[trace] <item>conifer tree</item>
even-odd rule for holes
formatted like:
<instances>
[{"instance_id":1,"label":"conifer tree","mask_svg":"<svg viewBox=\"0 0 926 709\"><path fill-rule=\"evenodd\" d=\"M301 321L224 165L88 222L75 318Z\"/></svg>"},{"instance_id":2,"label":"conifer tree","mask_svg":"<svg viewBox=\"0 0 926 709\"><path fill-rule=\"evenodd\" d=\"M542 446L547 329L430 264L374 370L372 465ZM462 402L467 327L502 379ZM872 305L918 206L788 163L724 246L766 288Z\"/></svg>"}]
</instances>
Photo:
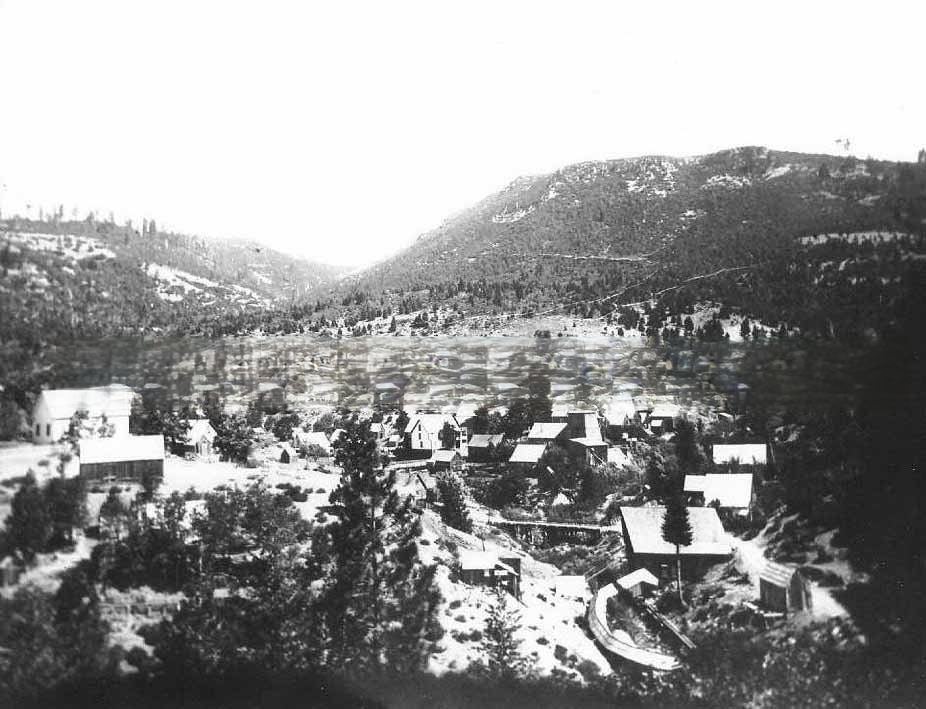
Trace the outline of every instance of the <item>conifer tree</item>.
<instances>
[{"instance_id":1,"label":"conifer tree","mask_svg":"<svg viewBox=\"0 0 926 709\"><path fill-rule=\"evenodd\" d=\"M335 444L335 464L343 468L342 483L330 496L336 520L312 541L318 557L331 559L320 605L328 641L328 664L370 670L411 671L420 669L426 661L429 637L436 629L435 611L440 598L433 585L434 568L421 566L416 545L421 523L409 499L400 499L395 489L395 475L383 471L383 461L368 423L351 419L345 423L344 433Z\"/></svg>"},{"instance_id":2,"label":"conifer tree","mask_svg":"<svg viewBox=\"0 0 926 709\"><path fill-rule=\"evenodd\" d=\"M441 520L449 526L464 532L471 533L473 526L469 514L466 502L465 482L455 473L447 472L437 476L437 484L442 505L441 512Z\"/></svg>"},{"instance_id":3,"label":"conifer tree","mask_svg":"<svg viewBox=\"0 0 926 709\"><path fill-rule=\"evenodd\" d=\"M21 552L27 561L31 561L37 553L44 550L53 531L52 525L42 493L38 486L33 473L30 469L24 482L13 498L11 505L11 513L6 520L6 527L11 546Z\"/></svg>"},{"instance_id":4,"label":"conifer tree","mask_svg":"<svg viewBox=\"0 0 926 709\"><path fill-rule=\"evenodd\" d=\"M514 637L520 626L520 614L515 610L509 609L507 594L502 587L496 587L494 601L487 615L482 644L482 648L486 655L486 669L491 676L504 679L522 678L530 671L530 665L527 659L520 654L519 649L521 641Z\"/></svg>"},{"instance_id":5,"label":"conifer tree","mask_svg":"<svg viewBox=\"0 0 926 709\"><path fill-rule=\"evenodd\" d=\"M668 498L666 505L666 509L661 531L664 541L675 545L676 551L676 561L677 587L680 601L682 600L680 546L686 546L691 544L693 536L687 508L681 494L677 492Z\"/></svg>"}]
</instances>

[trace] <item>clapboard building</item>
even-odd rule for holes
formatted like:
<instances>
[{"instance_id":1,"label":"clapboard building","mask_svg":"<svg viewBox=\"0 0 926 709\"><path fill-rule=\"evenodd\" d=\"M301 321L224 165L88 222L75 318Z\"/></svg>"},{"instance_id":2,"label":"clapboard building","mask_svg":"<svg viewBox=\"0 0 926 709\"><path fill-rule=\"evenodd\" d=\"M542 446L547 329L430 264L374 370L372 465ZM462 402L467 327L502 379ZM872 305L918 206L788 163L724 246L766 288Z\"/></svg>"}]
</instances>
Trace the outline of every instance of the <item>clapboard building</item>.
<instances>
[{"instance_id":1,"label":"clapboard building","mask_svg":"<svg viewBox=\"0 0 926 709\"><path fill-rule=\"evenodd\" d=\"M87 439L81 440L79 446L79 476L89 481L127 481L140 482L145 476L152 476L159 479L163 477L164 467L164 439L162 435L147 435L143 436L118 436L109 438Z\"/></svg>"},{"instance_id":2,"label":"clapboard building","mask_svg":"<svg viewBox=\"0 0 926 709\"><path fill-rule=\"evenodd\" d=\"M108 426L113 426L115 436L124 436L129 434L129 420L134 393L132 389L122 384L113 384L108 386L83 389L58 389L42 391L32 411L32 440L37 443L53 443L59 441L69 430L71 419L78 411L85 415L82 425L83 429L92 430L102 425L104 419Z\"/></svg>"}]
</instances>

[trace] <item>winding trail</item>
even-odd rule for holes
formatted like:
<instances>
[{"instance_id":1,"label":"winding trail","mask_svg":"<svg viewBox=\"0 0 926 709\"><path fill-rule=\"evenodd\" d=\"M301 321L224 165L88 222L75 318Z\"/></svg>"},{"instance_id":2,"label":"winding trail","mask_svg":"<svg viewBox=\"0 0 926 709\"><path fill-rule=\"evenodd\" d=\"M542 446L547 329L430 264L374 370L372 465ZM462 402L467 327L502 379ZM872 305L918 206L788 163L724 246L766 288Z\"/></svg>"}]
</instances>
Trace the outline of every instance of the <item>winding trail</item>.
<instances>
[{"instance_id":1,"label":"winding trail","mask_svg":"<svg viewBox=\"0 0 926 709\"><path fill-rule=\"evenodd\" d=\"M588 605L587 618L590 629L601 646L619 657L643 666L662 671L671 671L679 668L680 664L675 657L637 646L625 631L613 631L609 628L607 620L607 601L619 592L613 584L609 584L596 592Z\"/></svg>"}]
</instances>

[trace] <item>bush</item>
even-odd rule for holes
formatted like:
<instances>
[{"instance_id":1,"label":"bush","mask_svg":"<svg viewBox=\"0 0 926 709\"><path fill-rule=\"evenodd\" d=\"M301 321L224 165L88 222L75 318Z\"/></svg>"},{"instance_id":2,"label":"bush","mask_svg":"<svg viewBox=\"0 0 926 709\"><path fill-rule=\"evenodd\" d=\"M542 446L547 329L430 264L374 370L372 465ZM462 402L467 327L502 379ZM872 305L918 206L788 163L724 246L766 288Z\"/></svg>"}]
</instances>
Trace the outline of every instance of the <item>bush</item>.
<instances>
[{"instance_id":1,"label":"bush","mask_svg":"<svg viewBox=\"0 0 926 709\"><path fill-rule=\"evenodd\" d=\"M549 641L544 637L540 637L537 639L537 643L541 645L548 645Z\"/></svg>"},{"instance_id":2,"label":"bush","mask_svg":"<svg viewBox=\"0 0 926 709\"><path fill-rule=\"evenodd\" d=\"M554 650L554 657L563 664L566 661L568 652L564 646L557 644Z\"/></svg>"}]
</instances>

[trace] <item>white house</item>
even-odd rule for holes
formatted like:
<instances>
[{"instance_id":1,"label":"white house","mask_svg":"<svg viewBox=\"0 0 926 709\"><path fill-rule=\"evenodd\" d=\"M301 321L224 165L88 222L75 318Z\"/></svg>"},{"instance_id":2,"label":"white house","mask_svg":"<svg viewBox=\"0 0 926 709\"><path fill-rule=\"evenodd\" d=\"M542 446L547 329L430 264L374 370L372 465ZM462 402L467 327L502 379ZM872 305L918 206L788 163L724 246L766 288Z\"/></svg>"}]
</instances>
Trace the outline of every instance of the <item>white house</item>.
<instances>
[{"instance_id":1,"label":"white house","mask_svg":"<svg viewBox=\"0 0 926 709\"><path fill-rule=\"evenodd\" d=\"M188 421L189 426L185 446L191 449L198 457L208 458L213 455L213 446L214 440L217 434L215 430L208 419L192 419Z\"/></svg>"},{"instance_id":2,"label":"white house","mask_svg":"<svg viewBox=\"0 0 926 709\"><path fill-rule=\"evenodd\" d=\"M436 413L415 413L409 420L404 432L405 437L408 447L412 450L430 450L449 449L456 450L464 459L468 453L466 432L453 414L448 415ZM449 426L451 440L441 440L445 425Z\"/></svg>"},{"instance_id":3,"label":"white house","mask_svg":"<svg viewBox=\"0 0 926 709\"><path fill-rule=\"evenodd\" d=\"M77 411L86 412L87 418L83 424L85 428L96 428L101 424L104 415L108 424L114 427L116 437L127 436L129 432L129 420L134 393L132 389L122 384L112 384L108 386L85 389L59 389L42 391L33 409L32 416L32 431L34 443L49 443L56 442L68 432L71 418Z\"/></svg>"}]
</instances>

